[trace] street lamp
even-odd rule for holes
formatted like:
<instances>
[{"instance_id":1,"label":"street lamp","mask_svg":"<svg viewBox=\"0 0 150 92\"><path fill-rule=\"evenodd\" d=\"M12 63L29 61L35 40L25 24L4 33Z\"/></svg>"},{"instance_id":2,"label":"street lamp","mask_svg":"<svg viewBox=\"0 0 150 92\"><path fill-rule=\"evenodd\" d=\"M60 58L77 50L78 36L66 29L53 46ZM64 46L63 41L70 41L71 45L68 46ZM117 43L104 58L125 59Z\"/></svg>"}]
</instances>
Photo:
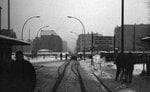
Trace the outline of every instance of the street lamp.
<instances>
[{"instance_id":1,"label":"street lamp","mask_svg":"<svg viewBox=\"0 0 150 92\"><path fill-rule=\"evenodd\" d=\"M23 40L23 31L26 23L30 20L34 18L40 18L40 16L34 16L29 18L25 21L25 22L22 28L21 36L21 40Z\"/></svg>"},{"instance_id":2,"label":"street lamp","mask_svg":"<svg viewBox=\"0 0 150 92\"><path fill-rule=\"evenodd\" d=\"M0 5L0 31L1 29L1 9L2 9Z\"/></svg>"},{"instance_id":3,"label":"street lamp","mask_svg":"<svg viewBox=\"0 0 150 92\"><path fill-rule=\"evenodd\" d=\"M37 56L38 46L39 48L38 44L38 40L39 42L38 37L39 31L40 33L42 29L50 26L44 26L40 28L37 32L36 38L35 39L36 43L35 47L36 45L35 49L36 47L36 54Z\"/></svg>"},{"instance_id":4,"label":"street lamp","mask_svg":"<svg viewBox=\"0 0 150 92\"><path fill-rule=\"evenodd\" d=\"M75 32L71 32L73 31L69 32L72 33L78 36L79 34Z\"/></svg>"},{"instance_id":5,"label":"street lamp","mask_svg":"<svg viewBox=\"0 0 150 92\"><path fill-rule=\"evenodd\" d=\"M124 51L124 0L122 0L121 4L122 8L121 17L121 53L125 52Z\"/></svg>"},{"instance_id":6,"label":"street lamp","mask_svg":"<svg viewBox=\"0 0 150 92\"><path fill-rule=\"evenodd\" d=\"M37 36L35 37L38 37L39 32L44 28L48 27L50 26L44 26L40 28L37 32Z\"/></svg>"},{"instance_id":7,"label":"street lamp","mask_svg":"<svg viewBox=\"0 0 150 92\"><path fill-rule=\"evenodd\" d=\"M69 16L66 17L71 18L78 20L81 24L83 28L84 34L84 48L83 49L84 59L85 61L85 29L84 25L81 20L75 17Z\"/></svg>"}]
</instances>

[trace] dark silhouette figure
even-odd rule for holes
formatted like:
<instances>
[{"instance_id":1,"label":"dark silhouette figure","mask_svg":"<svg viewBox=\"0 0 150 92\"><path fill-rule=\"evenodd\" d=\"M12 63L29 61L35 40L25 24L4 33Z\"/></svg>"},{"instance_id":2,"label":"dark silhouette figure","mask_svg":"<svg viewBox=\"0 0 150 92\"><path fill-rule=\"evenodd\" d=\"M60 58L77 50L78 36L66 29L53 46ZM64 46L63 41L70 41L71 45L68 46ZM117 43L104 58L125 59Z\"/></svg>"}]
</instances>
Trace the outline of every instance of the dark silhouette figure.
<instances>
[{"instance_id":1,"label":"dark silhouette figure","mask_svg":"<svg viewBox=\"0 0 150 92\"><path fill-rule=\"evenodd\" d=\"M0 92L13 92L13 85L12 80L13 82L12 66L11 53L11 48L7 48L6 50L5 48L5 53L0 53L3 54L3 57L0 58Z\"/></svg>"},{"instance_id":2,"label":"dark silhouette figure","mask_svg":"<svg viewBox=\"0 0 150 92\"><path fill-rule=\"evenodd\" d=\"M117 68L115 80L117 81L118 79L121 80L123 76L125 74L125 69L123 65L123 63L125 58L124 58L124 54L121 53L118 53L116 60L115 60L116 68ZM119 78L120 77L120 78Z\"/></svg>"},{"instance_id":3,"label":"dark silhouette figure","mask_svg":"<svg viewBox=\"0 0 150 92\"><path fill-rule=\"evenodd\" d=\"M62 53L60 53L60 60L62 60Z\"/></svg>"},{"instance_id":4,"label":"dark silhouette figure","mask_svg":"<svg viewBox=\"0 0 150 92\"><path fill-rule=\"evenodd\" d=\"M36 74L34 68L30 62L26 60L24 60L22 51L17 51L16 54L16 60L13 64L13 77L14 81L13 81L15 88L14 87L15 92L34 92L34 90L36 83Z\"/></svg>"},{"instance_id":5,"label":"dark silhouette figure","mask_svg":"<svg viewBox=\"0 0 150 92\"><path fill-rule=\"evenodd\" d=\"M126 70L125 72L125 76L126 82L127 80L130 84L132 82L132 78L133 74L132 74L134 69L135 59L135 58L130 51L127 56L126 67L125 65Z\"/></svg>"},{"instance_id":6,"label":"dark silhouette figure","mask_svg":"<svg viewBox=\"0 0 150 92\"><path fill-rule=\"evenodd\" d=\"M66 61L68 58L68 54L65 55Z\"/></svg>"},{"instance_id":7,"label":"dark silhouette figure","mask_svg":"<svg viewBox=\"0 0 150 92\"><path fill-rule=\"evenodd\" d=\"M71 60L73 60L77 61L77 56L72 55L71 58Z\"/></svg>"},{"instance_id":8,"label":"dark silhouette figure","mask_svg":"<svg viewBox=\"0 0 150 92\"><path fill-rule=\"evenodd\" d=\"M12 92L13 87L12 80L13 80L12 75L13 75L12 72L12 61L6 62L8 61L0 61L0 92Z\"/></svg>"}]
</instances>

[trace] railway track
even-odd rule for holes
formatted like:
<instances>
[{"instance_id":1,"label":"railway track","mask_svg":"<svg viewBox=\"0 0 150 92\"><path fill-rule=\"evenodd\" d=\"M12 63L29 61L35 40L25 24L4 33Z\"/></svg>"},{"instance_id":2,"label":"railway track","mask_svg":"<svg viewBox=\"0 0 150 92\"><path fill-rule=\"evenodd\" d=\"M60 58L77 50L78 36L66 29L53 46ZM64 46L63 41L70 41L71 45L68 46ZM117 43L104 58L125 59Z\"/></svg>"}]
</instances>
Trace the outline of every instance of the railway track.
<instances>
[{"instance_id":1,"label":"railway track","mask_svg":"<svg viewBox=\"0 0 150 92\"><path fill-rule=\"evenodd\" d=\"M66 70L69 65L71 61L68 61L66 62L58 68L58 76L56 81L51 91L52 92L56 92L65 74Z\"/></svg>"},{"instance_id":2,"label":"railway track","mask_svg":"<svg viewBox=\"0 0 150 92\"><path fill-rule=\"evenodd\" d=\"M92 73L96 78L103 87L109 92L114 92L110 90L102 81L93 71Z\"/></svg>"},{"instance_id":3,"label":"railway track","mask_svg":"<svg viewBox=\"0 0 150 92\"><path fill-rule=\"evenodd\" d=\"M80 72L79 67L79 63L80 62L76 61L71 65L71 69L72 71L76 76L77 77L80 84L80 86L81 92L87 92L86 89L85 85L84 84L83 79Z\"/></svg>"},{"instance_id":4,"label":"railway track","mask_svg":"<svg viewBox=\"0 0 150 92\"><path fill-rule=\"evenodd\" d=\"M71 61L68 61L61 65L57 70L58 77L57 78L52 88L51 92L55 92L60 91L61 87L65 86L64 87L63 89L67 90L68 89L66 85L70 85L72 84L68 82L75 82L77 83L79 88L78 87L78 91L83 92L88 92L87 88L88 89L87 87L86 89L86 85L88 88L88 84L83 81L83 78L86 77L82 74L80 65L78 61L74 60L69 60ZM93 71L92 75L93 74L99 82L101 86L102 85L107 91L108 92L112 92L102 81ZM69 81L73 78L72 77L75 77L75 81L74 78L73 81ZM70 72L72 75L73 76L70 76ZM60 85L60 89L59 87ZM65 90L64 92L66 92Z\"/></svg>"}]
</instances>

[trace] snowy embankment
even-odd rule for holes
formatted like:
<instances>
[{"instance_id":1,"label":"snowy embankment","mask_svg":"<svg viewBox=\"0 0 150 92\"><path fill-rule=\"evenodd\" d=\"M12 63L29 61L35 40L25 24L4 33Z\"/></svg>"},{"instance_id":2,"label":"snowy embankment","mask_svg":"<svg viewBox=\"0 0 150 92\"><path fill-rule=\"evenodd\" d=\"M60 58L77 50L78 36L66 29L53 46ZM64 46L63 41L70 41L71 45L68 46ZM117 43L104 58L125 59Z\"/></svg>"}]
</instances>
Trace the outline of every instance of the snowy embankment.
<instances>
[{"instance_id":1,"label":"snowy embankment","mask_svg":"<svg viewBox=\"0 0 150 92\"><path fill-rule=\"evenodd\" d=\"M54 57L38 57L28 60L32 63L47 62L60 61L60 58L57 58L57 59ZM65 60L65 58L62 58L62 60Z\"/></svg>"},{"instance_id":2,"label":"snowy embankment","mask_svg":"<svg viewBox=\"0 0 150 92\"><path fill-rule=\"evenodd\" d=\"M38 58L34 58L30 60L28 60L32 63L44 62L48 62L57 60L59 60L52 57L45 57L47 58L40 57L36 57Z\"/></svg>"},{"instance_id":3,"label":"snowy embankment","mask_svg":"<svg viewBox=\"0 0 150 92\"><path fill-rule=\"evenodd\" d=\"M141 73L143 69L143 64L135 64L134 67L133 75L137 75L141 74ZM85 61L80 62L80 63L85 70L90 71L91 67L90 62L91 64L91 60L89 60L91 59L87 60L84 62ZM102 63L102 67L106 66L111 67L111 68L116 70L116 65L112 62L114 61L110 62L105 62L103 65ZM145 68L146 70L146 65Z\"/></svg>"}]
</instances>

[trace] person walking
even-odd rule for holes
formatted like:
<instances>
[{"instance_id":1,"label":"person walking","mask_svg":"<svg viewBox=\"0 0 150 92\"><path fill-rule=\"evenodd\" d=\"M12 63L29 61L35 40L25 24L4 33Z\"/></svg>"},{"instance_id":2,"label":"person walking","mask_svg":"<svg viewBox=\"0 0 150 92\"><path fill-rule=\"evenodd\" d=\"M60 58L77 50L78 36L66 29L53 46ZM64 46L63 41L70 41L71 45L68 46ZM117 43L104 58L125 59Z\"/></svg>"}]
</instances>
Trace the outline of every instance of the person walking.
<instances>
[{"instance_id":1,"label":"person walking","mask_svg":"<svg viewBox=\"0 0 150 92\"><path fill-rule=\"evenodd\" d=\"M5 53L0 53L4 55L2 56L4 57L0 58L0 92L13 92L13 85L12 80L13 82L12 74L13 76L12 71L12 66L13 62L12 64L13 60L11 58L11 48L7 47L6 46Z\"/></svg>"},{"instance_id":2,"label":"person walking","mask_svg":"<svg viewBox=\"0 0 150 92\"><path fill-rule=\"evenodd\" d=\"M63 56L61 52L60 54L60 60L62 60L62 56Z\"/></svg>"},{"instance_id":3,"label":"person walking","mask_svg":"<svg viewBox=\"0 0 150 92\"><path fill-rule=\"evenodd\" d=\"M126 80L130 83L132 83L133 69L134 71L135 58L132 54L133 53L129 52L127 58L127 63L125 67L126 69L125 76Z\"/></svg>"},{"instance_id":4,"label":"person walking","mask_svg":"<svg viewBox=\"0 0 150 92\"><path fill-rule=\"evenodd\" d=\"M117 81L118 79L121 80L124 74L124 69L123 65L124 59L124 54L122 53L118 53L117 57L114 63L116 64L116 70L117 68L115 80Z\"/></svg>"},{"instance_id":5,"label":"person walking","mask_svg":"<svg viewBox=\"0 0 150 92\"><path fill-rule=\"evenodd\" d=\"M33 65L28 61L24 59L24 56L22 51L17 51L16 54L16 59L13 64L13 77L14 81L13 82L16 87L14 90L16 91L14 92L34 92L34 89L36 85L36 75Z\"/></svg>"}]
</instances>

